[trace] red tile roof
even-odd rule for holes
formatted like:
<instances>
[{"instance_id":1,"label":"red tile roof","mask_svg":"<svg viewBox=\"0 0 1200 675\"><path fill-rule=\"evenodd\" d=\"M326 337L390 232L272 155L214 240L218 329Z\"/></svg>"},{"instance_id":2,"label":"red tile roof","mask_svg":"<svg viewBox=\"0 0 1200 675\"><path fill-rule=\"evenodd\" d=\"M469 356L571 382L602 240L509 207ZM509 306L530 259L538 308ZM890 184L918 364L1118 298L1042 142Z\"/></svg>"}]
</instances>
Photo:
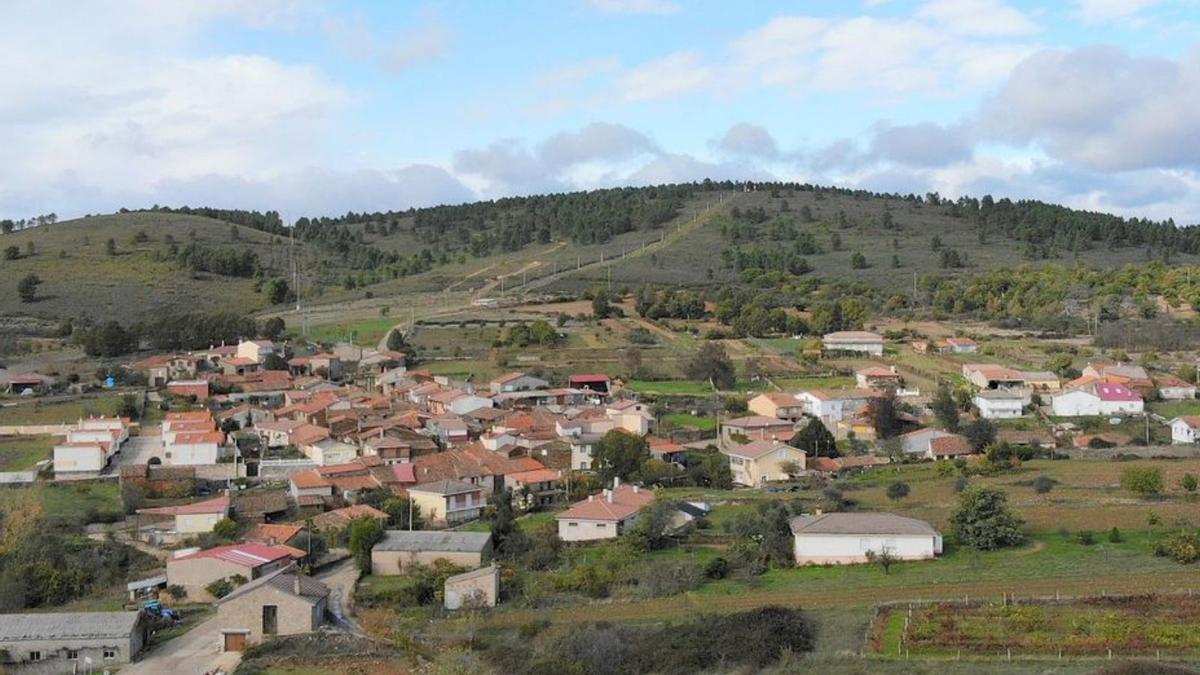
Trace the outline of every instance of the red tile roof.
<instances>
[{"instance_id":1,"label":"red tile roof","mask_svg":"<svg viewBox=\"0 0 1200 675\"><path fill-rule=\"evenodd\" d=\"M220 546L176 558L172 561L192 560L212 558L221 560L253 569L273 561L291 557L293 551L298 550L290 547L272 546L251 542L232 545Z\"/></svg>"},{"instance_id":2,"label":"red tile roof","mask_svg":"<svg viewBox=\"0 0 1200 675\"><path fill-rule=\"evenodd\" d=\"M642 489L629 485L622 485L614 490L589 497L585 500L576 503L571 507L557 516L557 520L568 520L572 519L589 520L620 521L626 519L654 501L654 494L652 490ZM612 494L612 502L608 499L607 494Z\"/></svg>"}]
</instances>

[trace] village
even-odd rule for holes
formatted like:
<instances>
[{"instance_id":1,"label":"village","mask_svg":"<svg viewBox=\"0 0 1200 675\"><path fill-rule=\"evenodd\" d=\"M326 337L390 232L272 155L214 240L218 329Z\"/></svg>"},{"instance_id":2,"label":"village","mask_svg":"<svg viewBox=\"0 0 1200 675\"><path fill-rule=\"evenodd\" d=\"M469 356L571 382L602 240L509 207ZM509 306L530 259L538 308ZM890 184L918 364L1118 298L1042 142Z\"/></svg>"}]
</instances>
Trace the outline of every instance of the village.
<instances>
[{"instance_id":1,"label":"village","mask_svg":"<svg viewBox=\"0 0 1200 675\"><path fill-rule=\"evenodd\" d=\"M117 484L123 519L89 527L90 536L111 537L148 554L157 564L127 580L125 611L0 615L0 647L28 672L54 672L83 658L128 672L161 672L166 668L231 671L244 651L273 637L313 634L378 635L380 622L435 603L446 616L484 611L518 599L531 581L513 581L540 546L557 559L613 542L654 552L671 542L713 541L710 527L757 527L762 569L920 564L943 556L944 507L902 508L913 481L1002 475L1025 462L1055 466L1055 477L1033 481L1038 496L1069 479L1072 464L1193 456L1200 423L1194 378L1101 357L1059 364L1056 372L996 359L987 337L917 337L848 329L797 343L800 362L833 364L837 376L779 379L757 372L757 386L724 391L709 378L709 394L678 397L655 395L669 383L649 384L604 371L530 372L499 370L485 382L467 374L436 374L421 364L396 328L386 349L291 339L250 339L197 351L144 355L121 366L143 406L131 416L101 415L4 429L13 437L54 438L46 459L0 476L8 486ZM31 373L8 378L15 406L32 406L54 388L50 377ZM705 552L704 576L732 579L735 554L722 544ZM875 484L889 499L867 505L844 495ZM770 532L771 509L790 496L799 498ZM580 586L584 601L614 592L606 581L603 592ZM161 646L152 637L162 631L184 632ZM1194 474L1184 473L1185 500L1196 488ZM764 538L787 536L773 553Z\"/></svg>"}]
</instances>

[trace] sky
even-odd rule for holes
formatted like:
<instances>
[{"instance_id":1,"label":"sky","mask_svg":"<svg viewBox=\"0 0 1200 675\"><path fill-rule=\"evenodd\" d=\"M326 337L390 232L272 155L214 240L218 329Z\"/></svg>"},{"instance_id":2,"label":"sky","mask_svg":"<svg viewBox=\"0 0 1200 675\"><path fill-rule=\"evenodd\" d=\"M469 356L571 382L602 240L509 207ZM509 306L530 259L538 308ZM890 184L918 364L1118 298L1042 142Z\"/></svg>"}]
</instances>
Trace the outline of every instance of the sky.
<instances>
[{"instance_id":1,"label":"sky","mask_svg":"<svg viewBox=\"0 0 1200 675\"><path fill-rule=\"evenodd\" d=\"M288 218L408 208L513 195L711 179L799 181L892 192L1032 198L1128 215L1200 224L1200 0L1066 0L1040 3L997 0L756 1L620 0L361 2L291 0L0 0L0 217L19 218L54 212L61 218L160 204L279 210Z\"/></svg>"}]
</instances>

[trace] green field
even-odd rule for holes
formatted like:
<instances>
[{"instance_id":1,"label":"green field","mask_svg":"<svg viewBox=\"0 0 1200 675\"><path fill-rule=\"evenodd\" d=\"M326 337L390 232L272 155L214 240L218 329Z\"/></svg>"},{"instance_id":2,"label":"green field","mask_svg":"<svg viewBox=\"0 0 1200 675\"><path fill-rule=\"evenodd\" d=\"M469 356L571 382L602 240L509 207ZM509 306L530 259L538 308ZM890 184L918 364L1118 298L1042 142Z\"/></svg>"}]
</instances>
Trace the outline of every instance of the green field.
<instances>
[{"instance_id":1,"label":"green field","mask_svg":"<svg viewBox=\"0 0 1200 675\"><path fill-rule=\"evenodd\" d=\"M40 499L46 516L84 525L99 514L117 515L123 512L117 481L90 481L70 484L41 485L31 488L21 488L34 491Z\"/></svg>"},{"instance_id":2,"label":"green field","mask_svg":"<svg viewBox=\"0 0 1200 675\"><path fill-rule=\"evenodd\" d=\"M1194 630L1196 618L1200 613L1200 600L1187 595L1173 596L1147 596L1055 602L1033 602L1014 605L941 603L913 608L890 608L883 610L873 624L870 649L881 655L899 658L910 656L956 657L963 654L993 656L1010 651L1018 657L1104 656L1110 651L1123 656L1147 656L1194 659L1200 656L1200 635Z\"/></svg>"},{"instance_id":3,"label":"green field","mask_svg":"<svg viewBox=\"0 0 1200 675\"><path fill-rule=\"evenodd\" d=\"M120 395L116 393L106 393L97 395L57 402L22 401L9 405L0 406L0 425L34 425L55 424L76 422L81 418L92 416L112 415L116 409Z\"/></svg>"},{"instance_id":4,"label":"green field","mask_svg":"<svg viewBox=\"0 0 1200 675\"><path fill-rule=\"evenodd\" d=\"M1151 411L1170 420L1176 417L1188 415L1200 415L1200 400L1178 400L1176 401L1161 401L1150 404Z\"/></svg>"},{"instance_id":5,"label":"green field","mask_svg":"<svg viewBox=\"0 0 1200 675\"><path fill-rule=\"evenodd\" d=\"M309 339L324 343L347 342L366 347L376 348L388 331L400 321L390 317L382 317L375 319L366 319L336 324L327 324L311 326L309 330ZM289 332L296 334L298 329L293 325Z\"/></svg>"},{"instance_id":6,"label":"green field","mask_svg":"<svg viewBox=\"0 0 1200 675\"><path fill-rule=\"evenodd\" d=\"M627 388L638 393L669 396L711 397L713 394L712 387L706 382L687 380L661 380L653 381L631 380L625 384ZM745 381L737 381L733 391L744 393L764 390L764 385Z\"/></svg>"},{"instance_id":7,"label":"green field","mask_svg":"<svg viewBox=\"0 0 1200 675\"><path fill-rule=\"evenodd\" d=\"M51 458L54 438L48 435L0 437L0 471L21 471L30 469L39 461Z\"/></svg>"},{"instance_id":8,"label":"green field","mask_svg":"<svg viewBox=\"0 0 1200 675\"><path fill-rule=\"evenodd\" d=\"M695 416L687 413L673 413L663 416L663 421L677 426L704 431L715 431L717 427L717 423L715 419L708 417Z\"/></svg>"}]
</instances>

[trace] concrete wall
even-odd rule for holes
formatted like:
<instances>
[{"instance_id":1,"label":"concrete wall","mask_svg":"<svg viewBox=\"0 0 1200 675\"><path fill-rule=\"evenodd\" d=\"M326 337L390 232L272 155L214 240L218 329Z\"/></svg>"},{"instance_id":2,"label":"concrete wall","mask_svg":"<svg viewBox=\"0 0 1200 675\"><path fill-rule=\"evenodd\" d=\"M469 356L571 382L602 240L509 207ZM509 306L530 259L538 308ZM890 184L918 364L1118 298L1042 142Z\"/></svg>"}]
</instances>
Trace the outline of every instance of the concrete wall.
<instances>
[{"instance_id":1,"label":"concrete wall","mask_svg":"<svg viewBox=\"0 0 1200 675\"><path fill-rule=\"evenodd\" d=\"M317 467L317 463L307 459L298 459L294 460L264 460L259 463L259 477L265 479L285 479L296 473Z\"/></svg>"},{"instance_id":2,"label":"concrete wall","mask_svg":"<svg viewBox=\"0 0 1200 675\"><path fill-rule=\"evenodd\" d=\"M797 564L847 564L868 562L867 551L879 553L886 549L900 560L917 560L933 558L942 550L941 536L931 535L846 535L800 534L794 536L794 551Z\"/></svg>"},{"instance_id":3,"label":"concrete wall","mask_svg":"<svg viewBox=\"0 0 1200 675\"><path fill-rule=\"evenodd\" d=\"M372 562L372 574L388 576L401 574L403 568L415 563L426 565L432 565L437 559L444 559L458 566L474 569L490 562L491 554L490 548L481 553L467 552L425 551L418 552L400 551L387 551L373 550L371 558Z\"/></svg>"},{"instance_id":4,"label":"concrete wall","mask_svg":"<svg viewBox=\"0 0 1200 675\"><path fill-rule=\"evenodd\" d=\"M326 598L312 604L292 594L280 590L268 584L251 592L218 604L218 622L221 630L249 629L248 643L260 643L263 639L263 607L269 605L277 606L277 635L291 635L309 633L318 629L323 622L326 609Z\"/></svg>"},{"instance_id":5,"label":"concrete wall","mask_svg":"<svg viewBox=\"0 0 1200 675\"><path fill-rule=\"evenodd\" d=\"M615 538L636 521L636 514L621 522L580 519L561 519L557 520L559 538L564 541L586 541Z\"/></svg>"},{"instance_id":6,"label":"concrete wall","mask_svg":"<svg viewBox=\"0 0 1200 675\"><path fill-rule=\"evenodd\" d=\"M65 424L53 424L51 425L0 425L0 435L35 435L46 434L64 436L73 428L73 425Z\"/></svg>"},{"instance_id":7,"label":"concrete wall","mask_svg":"<svg viewBox=\"0 0 1200 675\"><path fill-rule=\"evenodd\" d=\"M99 473L108 463L104 450L98 445L93 446L55 446L53 452L53 460L55 473Z\"/></svg>"},{"instance_id":8,"label":"concrete wall","mask_svg":"<svg viewBox=\"0 0 1200 675\"><path fill-rule=\"evenodd\" d=\"M449 610L456 610L464 607L471 608L493 607L497 604L499 592L499 568L492 567L489 573L474 576L470 578L460 579L453 577L447 579L444 588L444 607Z\"/></svg>"},{"instance_id":9,"label":"concrete wall","mask_svg":"<svg viewBox=\"0 0 1200 675\"><path fill-rule=\"evenodd\" d=\"M213 441L203 443L174 443L167 445L164 449L167 456L166 463L174 466L189 465L209 465L217 463L221 456L221 446Z\"/></svg>"},{"instance_id":10,"label":"concrete wall","mask_svg":"<svg viewBox=\"0 0 1200 675\"><path fill-rule=\"evenodd\" d=\"M224 514L182 514L175 516L175 527L177 532L182 535L188 535L212 532L214 525L224 517Z\"/></svg>"},{"instance_id":11,"label":"concrete wall","mask_svg":"<svg viewBox=\"0 0 1200 675\"><path fill-rule=\"evenodd\" d=\"M0 472L0 485L21 484L33 483L37 477L37 472L33 471L20 471L16 472Z\"/></svg>"},{"instance_id":12,"label":"concrete wall","mask_svg":"<svg viewBox=\"0 0 1200 675\"><path fill-rule=\"evenodd\" d=\"M209 602L216 600L204 587L216 580L236 575L246 577L247 581L275 571L291 562L286 558L262 566L255 571L241 565L214 558L197 558L186 560L169 560L166 565L167 569L168 585L182 585L187 591L189 601Z\"/></svg>"}]
</instances>

